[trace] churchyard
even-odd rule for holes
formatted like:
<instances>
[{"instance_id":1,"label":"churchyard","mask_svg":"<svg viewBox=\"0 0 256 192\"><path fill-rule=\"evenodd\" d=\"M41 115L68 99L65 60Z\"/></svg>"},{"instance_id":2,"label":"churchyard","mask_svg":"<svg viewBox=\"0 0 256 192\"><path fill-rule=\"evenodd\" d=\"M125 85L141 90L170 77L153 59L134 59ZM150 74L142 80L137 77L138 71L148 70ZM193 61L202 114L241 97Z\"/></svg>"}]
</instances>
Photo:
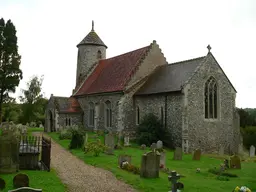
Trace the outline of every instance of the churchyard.
<instances>
[{"instance_id":1,"label":"churchyard","mask_svg":"<svg viewBox=\"0 0 256 192\"><path fill-rule=\"evenodd\" d=\"M201 154L200 150L192 154L182 154L180 148L175 151L158 149L159 145L155 143L151 147L147 146L140 146L126 138L119 139L118 135L111 135L101 132L86 132L84 137L85 143L85 150L79 147L70 147L71 141L71 135L67 135L67 131L63 131L62 134L54 132L47 134L63 147L68 150L74 155L81 159L87 164L105 169L110 171L119 179L131 185L137 190L147 192L152 191L171 191L171 182L178 182L178 187L185 187L180 191L189 192L201 191L214 192L232 191L238 186L246 186L256 192L256 174L255 170L256 166L255 150L251 149L250 158L249 155L236 159L236 156L226 163L223 161L230 158L230 156L214 154ZM177 177L171 175L171 171L175 170L179 179L172 179ZM103 148L105 143L108 148ZM225 166L231 166L234 168L228 168Z\"/></svg>"},{"instance_id":2,"label":"churchyard","mask_svg":"<svg viewBox=\"0 0 256 192\"><path fill-rule=\"evenodd\" d=\"M36 189L43 189L43 191L65 191L66 187L61 181L56 174L55 170L51 169L50 171L42 170L35 170L34 165L37 165L38 161L34 161L37 156L34 152L32 156L32 161L26 160L27 156L24 157L23 152L26 152L28 156L28 148L32 154L35 150L35 149L31 147L25 147L24 140L21 138L26 138L32 146L32 141L37 137L32 137L32 132L43 132L43 128L32 128L27 126L13 125L8 129L0 129L0 191L7 192L7 191L22 187L30 187ZM10 143L11 148L8 148L8 144L9 140L8 137L12 137L12 141L17 139L20 141L18 149L20 149L17 154L15 149L14 144L17 146L15 142ZM9 158L11 154L19 157L19 163L15 162L16 158ZM42 156L38 154L38 160L41 160ZM39 139L38 142L42 142Z\"/></svg>"}]
</instances>

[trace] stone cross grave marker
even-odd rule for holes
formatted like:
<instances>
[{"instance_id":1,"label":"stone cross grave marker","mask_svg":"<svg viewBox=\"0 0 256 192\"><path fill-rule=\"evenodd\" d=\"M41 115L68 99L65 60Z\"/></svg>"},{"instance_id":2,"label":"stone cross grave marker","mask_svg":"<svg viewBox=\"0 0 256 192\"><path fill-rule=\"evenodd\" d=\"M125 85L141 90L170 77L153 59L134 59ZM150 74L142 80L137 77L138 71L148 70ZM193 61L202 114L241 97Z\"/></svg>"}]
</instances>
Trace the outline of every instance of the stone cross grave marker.
<instances>
[{"instance_id":1,"label":"stone cross grave marker","mask_svg":"<svg viewBox=\"0 0 256 192\"><path fill-rule=\"evenodd\" d=\"M255 148L252 144L250 147L250 157L254 157L255 155Z\"/></svg>"},{"instance_id":2,"label":"stone cross grave marker","mask_svg":"<svg viewBox=\"0 0 256 192\"><path fill-rule=\"evenodd\" d=\"M201 151L202 150L199 149L195 150L195 151L193 155L193 160L200 160L201 156Z\"/></svg>"},{"instance_id":3,"label":"stone cross grave marker","mask_svg":"<svg viewBox=\"0 0 256 192\"><path fill-rule=\"evenodd\" d=\"M235 155L231 157L230 160L230 168L237 169L241 169L241 161L239 156Z\"/></svg>"},{"instance_id":4,"label":"stone cross grave marker","mask_svg":"<svg viewBox=\"0 0 256 192\"><path fill-rule=\"evenodd\" d=\"M141 150L145 150L146 149L146 145L144 144L142 144L140 148Z\"/></svg>"},{"instance_id":5,"label":"stone cross grave marker","mask_svg":"<svg viewBox=\"0 0 256 192\"><path fill-rule=\"evenodd\" d=\"M122 163L125 162L129 162L127 163L131 164L131 156L129 155L119 155L118 160L118 164L121 168L122 167Z\"/></svg>"},{"instance_id":6,"label":"stone cross grave marker","mask_svg":"<svg viewBox=\"0 0 256 192\"><path fill-rule=\"evenodd\" d=\"M23 187L21 188L16 189L12 190L7 191L9 192L42 192L42 189L36 189L28 187Z\"/></svg>"},{"instance_id":7,"label":"stone cross grave marker","mask_svg":"<svg viewBox=\"0 0 256 192\"><path fill-rule=\"evenodd\" d=\"M124 146L130 146L129 139L129 135L125 135L124 138Z\"/></svg>"},{"instance_id":8,"label":"stone cross grave marker","mask_svg":"<svg viewBox=\"0 0 256 192\"><path fill-rule=\"evenodd\" d=\"M180 175L175 172L177 171L172 171L170 176L168 176L168 180L170 181L172 185L171 186L171 192L177 192L177 185L176 185L178 180L180 179Z\"/></svg>"},{"instance_id":9,"label":"stone cross grave marker","mask_svg":"<svg viewBox=\"0 0 256 192\"><path fill-rule=\"evenodd\" d=\"M156 143L152 143L151 147L150 147L153 152L155 152L155 151L157 147Z\"/></svg>"},{"instance_id":10,"label":"stone cross grave marker","mask_svg":"<svg viewBox=\"0 0 256 192\"><path fill-rule=\"evenodd\" d=\"M174 154L174 155L173 159L176 160L182 160L182 148L178 147L176 147Z\"/></svg>"},{"instance_id":11,"label":"stone cross grave marker","mask_svg":"<svg viewBox=\"0 0 256 192\"><path fill-rule=\"evenodd\" d=\"M220 144L219 151L219 155L222 156L224 155L224 147L221 145Z\"/></svg>"},{"instance_id":12,"label":"stone cross grave marker","mask_svg":"<svg viewBox=\"0 0 256 192\"><path fill-rule=\"evenodd\" d=\"M160 168L165 168L166 160L166 153L165 152L161 152L160 155Z\"/></svg>"},{"instance_id":13,"label":"stone cross grave marker","mask_svg":"<svg viewBox=\"0 0 256 192\"><path fill-rule=\"evenodd\" d=\"M157 140L156 148L158 149L162 149L163 147L163 143L160 139L158 142Z\"/></svg>"},{"instance_id":14,"label":"stone cross grave marker","mask_svg":"<svg viewBox=\"0 0 256 192\"><path fill-rule=\"evenodd\" d=\"M106 153L111 155L114 154L115 140L114 135L111 133L107 134L105 136L105 146L109 147L108 148L106 151Z\"/></svg>"},{"instance_id":15,"label":"stone cross grave marker","mask_svg":"<svg viewBox=\"0 0 256 192\"><path fill-rule=\"evenodd\" d=\"M159 169L160 159L160 155L161 154L150 151L152 152L145 153L147 154L142 155L141 166L140 177L147 178L158 178L159 176Z\"/></svg>"}]
</instances>

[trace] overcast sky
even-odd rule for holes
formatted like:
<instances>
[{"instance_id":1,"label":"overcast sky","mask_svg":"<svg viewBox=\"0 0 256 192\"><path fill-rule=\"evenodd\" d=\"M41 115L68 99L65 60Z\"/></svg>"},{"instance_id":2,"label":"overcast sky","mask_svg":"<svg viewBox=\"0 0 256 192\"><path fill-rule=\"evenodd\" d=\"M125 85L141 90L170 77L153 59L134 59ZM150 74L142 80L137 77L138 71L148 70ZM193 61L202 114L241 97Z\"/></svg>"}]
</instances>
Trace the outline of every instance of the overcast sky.
<instances>
[{"instance_id":1,"label":"overcast sky","mask_svg":"<svg viewBox=\"0 0 256 192\"><path fill-rule=\"evenodd\" d=\"M185 0L160 0L156 1L144 0L97 0L93 1L81 0L0 0L0 18L11 19L16 26L18 39L19 51L22 57L21 67L25 76L17 89L16 95L20 95L20 89L25 87L25 83L34 75L44 75L43 89L45 96L49 97L51 93L58 96L70 96L75 85L77 50L76 46L87 34L91 29L91 21L95 21L95 30L107 46L107 57L112 57L148 45L154 40L159 44L169 63L207 55L207 44L211 45L213 54L237 90L237 107L256 107L256 23L256 0Z\"/></svg>"}]
</instances>

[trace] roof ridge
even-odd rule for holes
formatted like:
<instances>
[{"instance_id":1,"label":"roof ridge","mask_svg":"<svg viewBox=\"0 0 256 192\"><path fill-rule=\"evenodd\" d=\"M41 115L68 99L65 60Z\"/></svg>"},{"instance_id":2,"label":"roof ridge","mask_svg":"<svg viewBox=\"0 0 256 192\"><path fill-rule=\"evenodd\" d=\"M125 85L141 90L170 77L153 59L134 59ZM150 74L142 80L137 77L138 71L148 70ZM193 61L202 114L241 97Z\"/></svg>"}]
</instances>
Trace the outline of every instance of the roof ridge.
<instances>
[{"instance_id":1,"label":"roof ridge","mask_svg":"<svg viewBox=\"0 0 256 192\"><path fill-rule=\"evenodd\" d=\"M174 65L183 63L196 60L202 59L206 57L207 56L202 56L200 57L194 58L186 60L176 62L172 63L169 63L169 65Z\"/></svg>"}]
</instances>

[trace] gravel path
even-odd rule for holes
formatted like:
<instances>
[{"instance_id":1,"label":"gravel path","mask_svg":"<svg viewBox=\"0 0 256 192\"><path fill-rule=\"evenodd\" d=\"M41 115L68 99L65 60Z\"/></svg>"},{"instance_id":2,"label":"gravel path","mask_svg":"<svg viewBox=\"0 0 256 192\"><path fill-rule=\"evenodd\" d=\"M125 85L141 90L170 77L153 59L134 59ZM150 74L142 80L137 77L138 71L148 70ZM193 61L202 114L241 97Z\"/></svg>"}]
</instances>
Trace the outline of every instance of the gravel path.
<instances>
[{"instance_id":1,"label":"gravel path","mask_svg":"<svg viewBox=\"0 0 256 192\"><path fill-rule=\"evenodd\" d=\"M135 192L135 190L130 186L121 181L117 180L115 176L111 172L85 164L84 162L73 155L58 144L52 140L51 157L51 165L56 171L59 177L63 183L67 185L69 192ZM41 133L32 133L40 137ZM46 136L48 135L43 135Z\"/></svg>"}]
</instances>

